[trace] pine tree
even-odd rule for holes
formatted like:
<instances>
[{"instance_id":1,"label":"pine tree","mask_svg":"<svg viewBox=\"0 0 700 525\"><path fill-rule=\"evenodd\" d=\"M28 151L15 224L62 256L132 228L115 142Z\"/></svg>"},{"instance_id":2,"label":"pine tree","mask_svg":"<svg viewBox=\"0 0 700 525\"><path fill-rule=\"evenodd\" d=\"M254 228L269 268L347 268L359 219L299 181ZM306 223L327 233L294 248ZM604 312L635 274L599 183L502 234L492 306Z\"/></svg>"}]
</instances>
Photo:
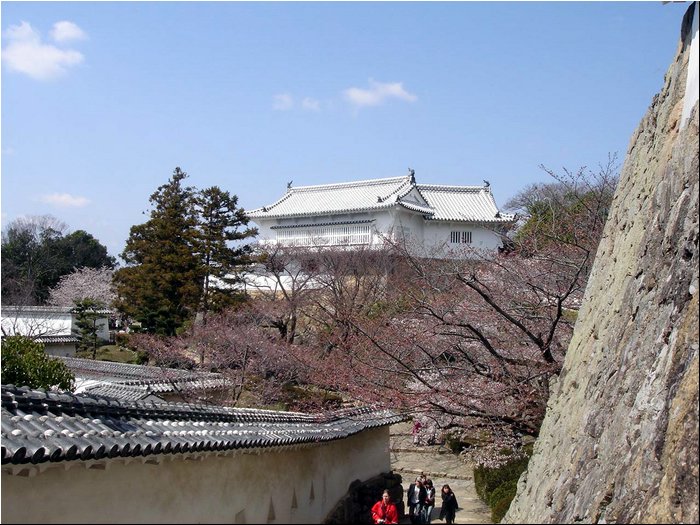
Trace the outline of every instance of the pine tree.
<instances>
[{"instance_id":1,"label":"pine tree","mask_svg":"<svg viewBox=\"0 0 700 525\"><path fill-rule=\"evenodd\" d=\"M96 359L96 355L98 344L98 335L99 327L98 320L102 317L97 310L104 308L104 304L89 298L75 301L75 306L71 312L76 316L76 327L74 331L79 340L78 345L78 350L83 351L92 350L92 359Z\"/></svg>"},{"instance_id":2,"label":"pine tree","mask_svg":"<svg viewBox=\"0 0 700 525\"><path fill-rule=\"evenodd\" d=\"M209 310L222 308L236 300L236 291L230 287L213 286L214 277L220 282L231 284L236 265L245 263L248 252L248 247L236 243L256 234L257 230L247 227L248 219L243 209L237 207L237 197L215 186L201 191L183 184L187 174L177 167L168 183L160 187L150 198L153 208L146 223L132 227L122 257L128 265L115 274L118 296L118 309L139 321L147 332L172 335L198 312L204 315Z\"/></svg>"},{"instance_id":3,"label":"pine tree","mask_svg":"<svg viewBox=\"0 0 700 525\"><path fill-rule=\"evenodd\" d=\"M230 246L235 243L257 234L257 229L247 227L249 220L242 208L237 208L237 197L214 186L199 192L196 199L198 211L200 250L204 272L202 298L200 309L203 314L211 310L217 310L239 299L238 295L230 285L236 281L235 268L248 261L249 249L247 245Z\"/></svg>"},{"instance_id":4,"label":"pine tree","mask_svg":"<svg viewBox=\"0 0 700 525\"><path fill-rule=\"evenodd\" d=\"M204 275L200 258L197 226L198 222L195 211L194 188L182 185L187 174L177 167L168 182L157 189L149 198L152 208L149 221L132 227L124 250L121 256L128 265L116 273L115 277L121 310L139 321L147 332L173 335L196 310L199 303Z\"/></svg>"}]
</instances>

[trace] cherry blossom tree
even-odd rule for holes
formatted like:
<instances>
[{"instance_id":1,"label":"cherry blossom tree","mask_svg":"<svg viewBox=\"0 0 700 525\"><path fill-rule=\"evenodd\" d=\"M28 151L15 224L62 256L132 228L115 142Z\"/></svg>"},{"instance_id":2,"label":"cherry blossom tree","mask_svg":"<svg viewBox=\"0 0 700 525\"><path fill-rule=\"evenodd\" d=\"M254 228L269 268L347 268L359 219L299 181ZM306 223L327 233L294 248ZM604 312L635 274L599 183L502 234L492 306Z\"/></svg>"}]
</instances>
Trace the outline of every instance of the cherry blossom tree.
<instances>
[{"instance_id":1,"label":"cherry blossom tree","mask_svg":"<svg viewBox=\"0 0 700 525\"><path fill-rule=\"evenodd\" d=\"M315 261L319 250L314 247L284 247L280 245L264 246L257 245L253 250L256 261L241 278L245 284L247 294L251 298L250 305L256 312L261 325L275 329L281 339L290 343L298 342L299 333L299 319L304 317L304 313L307 309L320 286L316 279L317 275Z\"/></svg>"},{"instance_id":2,"label":"cherry blossom tree","mask_svg":"<svg viewBox=\"0 0 700 525\"><path fill-rule=\"evenodd\" d=\"M81 301L89 299L106 307L110 306L114 303L116 296L112 281L114 273L113 269L106 267L96 268L82 267L62 277L56 286L49 290L48 304L58 306L72 306Z\"/></svg>"},{"instance_id":3,"label":"cherry blossom tree","mask_svg":"<svg viewBox=\"0 0 700 525\"><path fill-rule=\"evenodd\" d=\"M521 213L526 213L519 229L511 234L512 243L499 254L464 248L465 253L413 255L418 251L398 242L393 245L397 263L382 299L384 307L372 312L334 310L343 317L336 326L351 326L336 333L332 351L322 344L306 356L308 367L315 372L312 380L365 402L380 403L432 420L441 430L460 429L465 440L492 444L490 451L517 446L524 435L537 436L549 394L549 380L559 372L570 337L614 189L616 165L613 158L596 173L584 169L559 175L551 172L557 182L523 194Z\"/></svg>"},{"instance_id":4,"label":"cherry blossom tree","mask_svg":"<svg viewBox=\"0 0 700 525\"><path fill-rule=\"evenodd\" d=\"M163 367L166 378L170 367L187 368L221 374L226 381L223 395L216 399L217 403L235 406L242 403L266 406L287 401L286 391L291 386L308 382L303 364L297 361L295 354L287 351L290 345L278 337L275 332L261 325L259 312L243 307L210 314L206 323L195 323L177 337L169 337L146 334L133 334L130 338L130 345L136 349L147 353L152 363ZM201 400L199 393L195 390L188 392L181 391L182 398L189 401Z\"/></svg>"},{"instance_id":5,"label":"cherry blossom tree","mask_svg":"<svg viewBox=\"0 0 700 525\"><path fill-rule=\"evenodd\" d=\"M616 183L615 157L597 171L548 172L556 182L525 189L509 205L521 217L502 251L486 252L467 247L451 252L437 246L438 253L420 253L419 248L388 240L385 247L350 249L315 246L300 248L267 247L255 268L244 279L249 297L246 306L212 317L206 325L195 325L175 339L143 338L138 343L161 363L189 362L191 366L226 373L232 384L230 403L239 404L246 393L254 393L259 403L270 404L284 399L284 388L311 386L363 403L374 403L401 410L421 419L434 434L457 431L462 441L475 444L476 460L497 462L502 448L518 449L525 436L537 436L546 406L551 378L559 374Z\"/></svg>"}]
</instances>

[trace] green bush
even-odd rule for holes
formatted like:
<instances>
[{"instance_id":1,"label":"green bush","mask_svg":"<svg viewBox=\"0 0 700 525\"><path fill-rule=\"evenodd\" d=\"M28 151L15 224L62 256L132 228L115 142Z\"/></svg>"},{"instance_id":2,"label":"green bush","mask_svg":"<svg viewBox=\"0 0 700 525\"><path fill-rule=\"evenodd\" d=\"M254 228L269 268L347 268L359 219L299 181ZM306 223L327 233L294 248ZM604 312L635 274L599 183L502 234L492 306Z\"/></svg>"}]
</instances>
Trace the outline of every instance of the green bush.
<instances>
[{"instance_id":1,"label":"green bush","mask_svg":"<svg viewBox=\"0 0 700 525\"><path fill-rule=\"evenodd\" d=\"M492 523L499 523L507 511L516 492L518 479L526 469L531 453L531 446L524 449L526 456L514 459L496 468L490 468L483 466L479 466L474 469L474 481L477 494L492 509Z\"/></svg>"},{"instance_id":2,"label":"green bush","mask_svg":"<svg viewBox=\"0 0 700 525\"><path fill-rule=\"evenodd\" d=\"M450 433L445 436L445 444L453 453L458 454L465 448L466 444L460 439L458 435Z\"/></svg>"},{"instance_id":3,"label":"green bush","mask_svg":"<svg viewBox=\"0 0 700 525\"><path fill-rule=\"evenodd\" d=\"M129 347L129 340L130 334L125 332L117 332L115 336L115 344L119 346L125 347Z\"/></svg>"},{"instance_id":4,"label":"green bush","mask_svg":"<svg viewBox=\"0 0 700 525\"><path fill-rule=\"evenodd\" d=\"M499 500L492 506L492 510L491 519L493 523L499 523L503 518L508 510L515 493L513 495Z\"/></svg>"},{"instance_id":5,"label":"green bush","mask_svg":"<svg viewBox=\"0 0 700 525\"><path fill-rule=\"evenodd\" d=\"M39 388L48 389L55 387L65 390L73 390L74 376L65 364L56 359L51 359L44 351L44 345L23 336L10 336L2 340L1 348L2 356L2 367L1 380L3 384L13 384L17 386L27 386L31 388Z\"/></svg>"}]
</instances>

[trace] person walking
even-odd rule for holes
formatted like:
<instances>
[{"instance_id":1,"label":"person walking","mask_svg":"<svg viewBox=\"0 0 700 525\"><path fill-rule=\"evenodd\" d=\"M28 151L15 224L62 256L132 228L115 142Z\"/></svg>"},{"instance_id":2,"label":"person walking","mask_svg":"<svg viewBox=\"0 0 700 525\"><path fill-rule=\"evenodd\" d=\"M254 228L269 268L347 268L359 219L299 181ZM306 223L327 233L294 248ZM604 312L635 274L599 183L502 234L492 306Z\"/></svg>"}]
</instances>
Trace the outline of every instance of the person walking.
<instances>
[{"instance_id":1,"label":"person walking","mask_svg":"<svg viewBox=\"0 0 700 525\"><path fill-rule=\"evenodd\" d=\"M373 523L377 524L398 525L398 512L395 504L391 500L390 494L388 490L383 490L382 499L379 501L372 507L371 512Z\"/></svg>"},{"instance_id":2,"label":"person walking","mask_svg":"<svg viewBox=\"0 0 700 525\"><path fill-rule=\"evenodd\" d=\"M426 495L424 502L422 523L428 525L431 523L432 515L433 510L435 506L435 500L436 492L431 479L427 479L425 483Z\"/></svg>"},{"instance_id":3,"label":"person walking","mask_svg":"<svg viewBox=\"0 0 700 525\"><path fill-rule=\"evenodd\" d=\"M420 421L416 420L414 423L412 431L414 445L419 445L420 443L420 437L419 435L421 431L422 427L422 425Z\"/></svg>"},{"instance_id":4,"label":"person walking","mask_svg":"<svg viewBox=\"0 0 700 525\"><path fill-rule=\"evenodd\" d=\"M444 519L448 525L454 523L455 518L455 514L458 508L458 504L454 493L448 484L445 484L442 488L441 493L442 501L442 505L439 518L440 520Z\"/></svg>"},{"instance_id":5,"label":"person walking","mask_svg":"<svg viewBox=\"0 0 700 525\"><path fill-rule=\"evenodd\" d=\"M421 518L421 514L424 503L425 502L426 492L422 482L422 478L418 476L414 483L410 484L407 493L407 501L409 508L409 517L412 524L416 525L420 524Z\"/></svg>"}]
</instances>

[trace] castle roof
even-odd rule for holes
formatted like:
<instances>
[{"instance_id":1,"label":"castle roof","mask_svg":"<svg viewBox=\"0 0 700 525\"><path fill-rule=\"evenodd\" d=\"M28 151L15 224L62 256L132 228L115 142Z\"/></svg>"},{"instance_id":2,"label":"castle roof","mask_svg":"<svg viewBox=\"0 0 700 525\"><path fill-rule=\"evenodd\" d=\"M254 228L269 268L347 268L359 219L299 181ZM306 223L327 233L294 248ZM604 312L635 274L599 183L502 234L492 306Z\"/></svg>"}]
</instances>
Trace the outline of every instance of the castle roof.
<instances>
[{"instance_id":1,"label":"castle roof","mask_svg":"<svg viewBox=\"0 0 700 525\"><path fill-rule=\"evenodd\" d=\"M375 211L399 207L422 214L426 219L485 222L509 222L513 216L499 213L488 185L482 186L456 186L418 185L412 175L408 176L309 186L289 187L285 195L272 204L248 212L248 216L253 220L279 218L313 216Z\"/></svg>"}]
</instances>

